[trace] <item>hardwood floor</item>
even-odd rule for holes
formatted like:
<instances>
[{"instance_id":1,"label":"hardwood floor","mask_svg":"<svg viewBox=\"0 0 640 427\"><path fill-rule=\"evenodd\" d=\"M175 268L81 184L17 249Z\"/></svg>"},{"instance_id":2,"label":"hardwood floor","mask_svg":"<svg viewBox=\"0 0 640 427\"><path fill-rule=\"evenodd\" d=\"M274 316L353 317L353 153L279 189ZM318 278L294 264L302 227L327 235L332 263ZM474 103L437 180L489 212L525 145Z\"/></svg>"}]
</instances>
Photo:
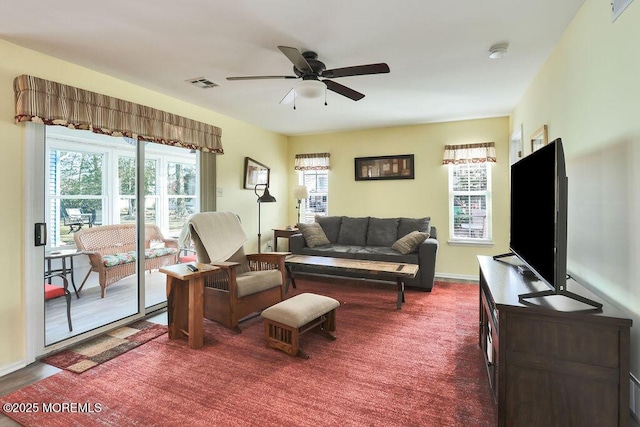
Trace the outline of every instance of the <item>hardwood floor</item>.
<instances>
[{"instance_id":1,"label":"hardwood floor","mask_svg":"<svg viewBox=\"0 0 640 427\"><path fill-rule=\"evenodd\" d=\"M0 378L0 396L14 392L35 382L55 374L61 371L59 368L37 361L24 368L4 376ZM166 308L146 318L147 321L167 325L167 317ZM0 414L0 427L10 427L21 426L19 424L3 414Z\"/></svg>"}]
</instances>

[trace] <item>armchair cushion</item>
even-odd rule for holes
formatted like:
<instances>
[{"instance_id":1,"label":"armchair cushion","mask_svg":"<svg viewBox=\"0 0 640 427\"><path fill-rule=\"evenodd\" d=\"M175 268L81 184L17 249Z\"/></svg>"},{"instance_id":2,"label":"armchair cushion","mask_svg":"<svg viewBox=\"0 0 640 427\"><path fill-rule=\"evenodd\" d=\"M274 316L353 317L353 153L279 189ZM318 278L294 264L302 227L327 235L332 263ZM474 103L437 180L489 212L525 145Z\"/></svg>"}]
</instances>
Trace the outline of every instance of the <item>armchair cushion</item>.
<instances>
[{"instance_id":1,"label":"armchair cushion","mask_svg":"<svg viewBox=\"0 0 640 427\"><path fill-rule=\"evenodd\" d=\"M56 298L60 296L64 296L65 295L65 291L64 287L45 283L45 300Z\"/></svg>"},{"instance_id":2,"label":"armchair cushion","mask_svg":"<svg viewBox=\"0 0 640 427\"><path fill-rule=\"evenodd\" d=\"M236 278L237 288L237 296L239 298L273 288L281 286L282 282L282 273L278 270L264 270L260 271L252 271L238 275Z\"/></svg>"}]
</instances>

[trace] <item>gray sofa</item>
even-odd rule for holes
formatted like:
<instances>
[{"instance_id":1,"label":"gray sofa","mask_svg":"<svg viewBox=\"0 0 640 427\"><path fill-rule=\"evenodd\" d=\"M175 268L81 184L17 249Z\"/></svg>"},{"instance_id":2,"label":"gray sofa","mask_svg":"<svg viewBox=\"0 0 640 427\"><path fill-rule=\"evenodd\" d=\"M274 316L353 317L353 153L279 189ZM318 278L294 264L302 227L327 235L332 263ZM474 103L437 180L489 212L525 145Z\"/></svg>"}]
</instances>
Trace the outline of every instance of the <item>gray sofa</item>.
<instances>
[{"instance_id":1,"label":"gray sofa","mask_svg":"<svg viewBox=\"0 0 640 427\"><path fill-rule=\"evenodd\" d=\"M331 244L309 247L302 234L296 234L290 237L290 251L295 254L382 261L410 263L419 265L419 272L415 278L407 280L405 285L430 292L433 287L435 274L435 266L438 247L436 228L430 226L430 218L385 218L363 217L359 218L338 216L315 217ZM418 248L415 252L404 255L391 247L398 239L412 231L429 232L429 237ZM314 268L310 267L302 271L312 272Z\"/></svg>"}]
</instances>

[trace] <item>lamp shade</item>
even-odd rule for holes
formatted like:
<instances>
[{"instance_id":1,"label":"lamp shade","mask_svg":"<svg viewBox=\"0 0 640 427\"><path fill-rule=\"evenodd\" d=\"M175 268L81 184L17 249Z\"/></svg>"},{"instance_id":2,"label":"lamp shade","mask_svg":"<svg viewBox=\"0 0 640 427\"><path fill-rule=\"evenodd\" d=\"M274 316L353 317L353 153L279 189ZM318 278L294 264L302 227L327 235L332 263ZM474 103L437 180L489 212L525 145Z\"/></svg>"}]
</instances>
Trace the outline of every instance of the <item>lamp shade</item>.
<instances>
[{"instance_id":1,"label":"lamp shade","mask_svg":"<svg viewBox=\"0 0 640 427\"><path fill-rule=\"evenodd\" d=\"M322 96L327 86L322 82L318 80L312 79L301 81L295 88L297 94L302 97L307 98L316 98Z\"/></svg>"},{"instance_id":2,"label":"lamp shade","mask_svg":"<svg viewBox=\"0 0 640 427\"><path fill-rule=\"evenodd\" d=\"M294 199L301 200L306 199L308 196L308 190L306 186L300 185L302 186L297 186L293 187L293 193Z\"/></svg>"},{"instance_id":3,"label":"lamp shade","mask_svg":"<svg viewBox=\"0 0 640 427\"><path fill-rule=\"evenodd\" d=\"M257 200L258 203L265 203L276 202L276 198L272 196L269 192L269 191L268 187L265 187L265 190L262 196L259 196Z\"/></svg>"}]
</instances>

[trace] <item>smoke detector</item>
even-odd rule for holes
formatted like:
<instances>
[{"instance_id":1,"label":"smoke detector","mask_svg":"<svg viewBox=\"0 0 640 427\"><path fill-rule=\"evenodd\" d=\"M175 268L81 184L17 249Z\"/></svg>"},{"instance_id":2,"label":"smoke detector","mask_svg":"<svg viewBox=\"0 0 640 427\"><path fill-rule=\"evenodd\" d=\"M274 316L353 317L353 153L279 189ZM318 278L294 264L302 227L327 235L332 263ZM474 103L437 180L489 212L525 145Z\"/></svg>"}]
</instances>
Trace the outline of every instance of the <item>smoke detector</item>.
<instances>
[{"instance_id":1,"label":"smoke detector","mask_svg":"<svg viewBox=\"0 0 640 427\"><path fill-rule=\"evenodd\" d=\"M194 78L186 80L187 82L192 84L197 87L204 89L211 88L219 86L219 84L215 83L212 81L204 77L197 77L199 78Z\"/></svg>"},{"instance_id":2,"label":"smoke detector","mask_svg":"<svg viewBox=\"0 0 640 427\"><path fill-rule=\"evenodd\" d=\"M508 43L501 43L500 44L496 44L492 46L489 50L489 58L494 59L496 59L501 58L507 54Z\"/></svg>"}]
</instances>

